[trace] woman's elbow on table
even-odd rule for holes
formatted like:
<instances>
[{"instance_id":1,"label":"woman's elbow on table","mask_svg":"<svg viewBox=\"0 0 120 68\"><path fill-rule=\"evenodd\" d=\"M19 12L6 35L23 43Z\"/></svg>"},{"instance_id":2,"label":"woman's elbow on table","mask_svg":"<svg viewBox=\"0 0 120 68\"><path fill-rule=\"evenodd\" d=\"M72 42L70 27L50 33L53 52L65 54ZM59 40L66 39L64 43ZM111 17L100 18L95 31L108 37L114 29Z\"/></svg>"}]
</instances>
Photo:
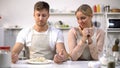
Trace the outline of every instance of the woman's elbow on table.
<instances>
[{"instance_id":1,"label":"woman's elbow on table","mask_svg":"<svg viewBox=\"0 0 120 68\"><path fill-rule=\"evenodd\" d=\"M69 59L73 61L77 61L78 59L79 58L75 56L77 55L72 55L71 53L69 56Z\"/></svg>"}]
</instances>

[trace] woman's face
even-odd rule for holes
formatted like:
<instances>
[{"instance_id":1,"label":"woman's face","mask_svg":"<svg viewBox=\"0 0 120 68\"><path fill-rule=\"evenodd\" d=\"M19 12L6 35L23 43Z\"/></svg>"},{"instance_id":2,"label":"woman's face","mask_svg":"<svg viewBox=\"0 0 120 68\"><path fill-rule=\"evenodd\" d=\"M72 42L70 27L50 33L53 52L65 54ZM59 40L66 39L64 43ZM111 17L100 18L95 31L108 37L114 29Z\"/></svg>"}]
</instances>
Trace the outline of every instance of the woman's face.
<instances>
[{"instance_id":1,"label":"woman's face","mask_svg":"<svg viewBox=\"0 0 120 68\"><path fill-rule=\"evenodd\" d=\"M76 13L76 17L79 25L82 29L89 27L91 27L91 22L92 24L91 19L92 21L92 16L88 16L84 15L81 11L79 11Z\"/></svg>"},{"instance_id":2,"label":"woman's face","mask_svg":"<svg viewBox=\"0 0 120 68\"><path fill-rule=\"evenodd\" d=\"M47 21L49 17L49 12L45 9L39 11L35 10L34 12L34 16L35 20L37 26L42 26L42 27L46 25L47 23Z\"/></svg>"}]
</instances>

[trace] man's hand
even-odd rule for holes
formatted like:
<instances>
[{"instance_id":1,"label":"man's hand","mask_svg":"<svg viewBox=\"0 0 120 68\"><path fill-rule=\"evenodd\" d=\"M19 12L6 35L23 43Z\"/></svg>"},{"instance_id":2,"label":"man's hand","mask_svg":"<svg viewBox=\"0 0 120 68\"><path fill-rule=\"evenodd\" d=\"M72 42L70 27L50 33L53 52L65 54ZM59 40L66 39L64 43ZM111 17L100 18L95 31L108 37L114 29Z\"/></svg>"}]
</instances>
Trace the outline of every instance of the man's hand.
<instances>
[{"instance_id":1,"label":"man's hand","mask_svg":"<svg viewBox=\"0 0 120 68\"><path fill-rule=\"evenodd\" d=\"M18 54L12 53L12 57L11 55L12 59L12 63L16 63L18 60Z\"/></svg>"},{"instance_id":2,"label":"man's hand","mask_svg":"<svg viewBox=\"0 0 120 68\"><path fill-rule=\"evenodd\" d=\"M66 59L63 53L64 51L65 50L61 50L61 52L60 52L54 56L54 62L59 64L60 63L64 62Z\"/></svg>"}]
</instances>

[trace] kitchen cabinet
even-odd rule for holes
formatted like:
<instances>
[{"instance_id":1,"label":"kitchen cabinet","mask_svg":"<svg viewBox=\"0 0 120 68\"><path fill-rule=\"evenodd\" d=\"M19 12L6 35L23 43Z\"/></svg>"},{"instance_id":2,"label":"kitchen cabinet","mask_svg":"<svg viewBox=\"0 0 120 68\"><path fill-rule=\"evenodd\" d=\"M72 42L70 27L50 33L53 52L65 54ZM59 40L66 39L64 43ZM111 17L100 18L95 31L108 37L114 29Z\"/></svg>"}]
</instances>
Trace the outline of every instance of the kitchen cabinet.
<instances>
[{"instance_id":1,"label":"kitchen cabinet","mask_svg":"<svg viewBox=\"0 0 120 68\"><path fill-rule=\"evenodd\" d=\"M58 21L62 21L64 25L65 24L68 24L70 26L77 26L75 15L74 13L66 12L59 12L61 13L57 12L52 12L54 13L50 13L50 17L49 17L48 21L52 23L52 25L55 25Z\"/></svg>"},{"instance_id":2,"label":"kitchen cabinet","mask_svg":"<svg viewBox=\"0 0 120 68\"><path fill-rule=\"evenodd\" d=\"M18 33L22 28L4 28L4 45L10 45L12 48L15 43L16 39L16 37Z\"/></svg>"},{"instance_id":3,"label":"kitchen cabinet","mask_svg":"<svg viewBox=\"0 0 120 68\"><path fill-rule=\"evenodd\" d=\"M108 33L113 33L111 32L116 33L116 32L119 33L120 32L120 28L109 28L109 19L120 19L120 13L105 13L106 25L106 29Z\"/></svg>"},{"instance_id":4,"label":"kitchen cabinet","mask_svg":"<svg viewBox=\"0 0 120 68\"><path fill-rule=\"evenodd\" d=\"M63 21L64 24L67 24L72 27L78 26L77 20L75 16L75 13L73 12L60 12L62 13L56 12L52 12L54 13L50 13L50 16L49 21L53 23L51 24L54 24L58 21ZM100 27L100 28L105 29L106 26L104 25L105 21L105 13L103 12L97 12L99 13L94 13L93 18L93 22L97 21L98 22L99 22L101 26Z\"/></svg>"},{"instance_id":5,"label":"kitchen cabinet","mask_svg":"<svg viewBox=\"0 0 120 68\"><path fill-rule=\"evenodd\" d=\"M106 14L105 18L106 16L106 24L107 22L106 26L107 32L111 33L110 32L116 33L114 32L120 32L120 28L108 28L109 24L109 19L120 19L120 13L106 13L105 16Z\"/></svg>"},{"instance_id":6,"label":"kitchen cabinet","mask_svg":"<svg viewBox=\"0 0 120 68\"><path fill-rule=\"evenodd\" d=\"M111 48L113 47L114 42L116 38L120 39L120 28L109 28L109 19L120 19L120 13L115 12L117 13L113 12L115 13L112 12L110 13L105 13L106 25L106 35L107 33L106 38L107 42L106 40L107 43L106 44L107 47L105 48L108 48L111 52Z\"/></svg>"}]
</instances>

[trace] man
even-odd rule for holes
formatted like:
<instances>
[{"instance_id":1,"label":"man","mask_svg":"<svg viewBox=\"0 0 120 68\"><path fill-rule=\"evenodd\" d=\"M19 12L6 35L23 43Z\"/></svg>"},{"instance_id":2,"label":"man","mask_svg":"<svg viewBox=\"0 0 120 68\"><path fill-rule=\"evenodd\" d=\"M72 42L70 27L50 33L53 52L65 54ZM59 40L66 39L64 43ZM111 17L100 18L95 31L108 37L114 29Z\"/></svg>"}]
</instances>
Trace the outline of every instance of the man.
<instances>
[{"instance_id":1,"label":"man","mask_svg":"<svg viewBox=\"0 0 120 68\"><path fill-rule=\"evenodd\" d=\"M34 6L34 16L33 14L35 21L35 22L34 26L33 26L29 28L22 29L19 33L17 37L16 42L12 50L12 60L13 64L14 62L15 64L18 59L18 56L21 51L22 50L24 46L29 48L30 58L43 57L47 58L45 59L49 59L53 60L52 59L57 63L61 63L67 60L67 53L64 46L64 41L63 36L61 31L55 28L48 25L47 21L49 17L50 13L49 15L49 4L43 1L41 1L37 2Z\"/></svg>"}]
</instances>

